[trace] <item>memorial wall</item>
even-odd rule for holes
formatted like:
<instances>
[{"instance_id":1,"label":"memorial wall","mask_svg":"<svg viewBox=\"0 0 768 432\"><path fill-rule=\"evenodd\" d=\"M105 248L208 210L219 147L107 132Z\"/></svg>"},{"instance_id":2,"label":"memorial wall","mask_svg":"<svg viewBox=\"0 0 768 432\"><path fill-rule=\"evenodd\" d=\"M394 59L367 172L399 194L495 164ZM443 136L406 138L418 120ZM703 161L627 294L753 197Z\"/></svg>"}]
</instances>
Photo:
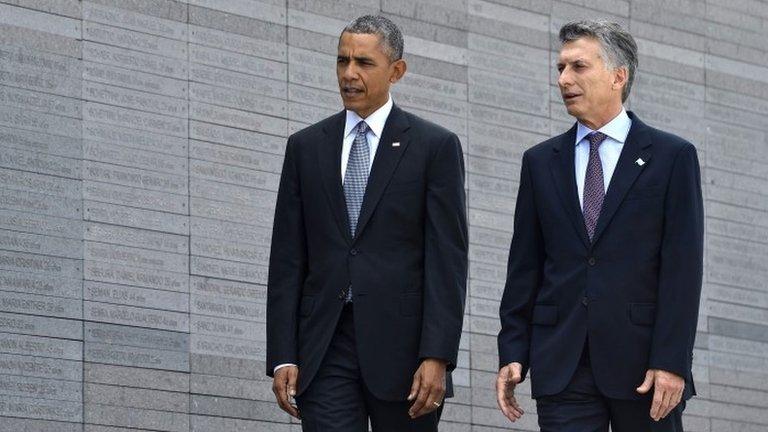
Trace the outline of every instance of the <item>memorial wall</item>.
<instances>
[{"instance_id":1,"label":"memorial wall","mask_svg":"<svg viewBox=\"0 0 768 432\"><path fill-rule=\"evenodd\" d=\"M299 432L299 425L277 407L265 369L265 287L275 198L287 135L342 109L335 79L335 51L340 28L359 14L384 13L404 29L408 74L393 90L394 102L457 133L465 147L470 228L470 277L459 365L454 375L457 396L445 405L441 432L538 431L528 380L520 389L525 416L513 426L497 410L494 390L499 300L503 289L522 151L571 125L556 85L557 29L575 18L610 18L631 29L641 50L639 75L627 106L648 123L686 137L697 146L702 165L706 212L705 276L694 362L698 396L687 405L685 429L697 432L758 432L768 430L768 68L768 2L756 0L419 0L92 0L0 0L0 431L17 432Z\"/></svg>"}]
</instances>

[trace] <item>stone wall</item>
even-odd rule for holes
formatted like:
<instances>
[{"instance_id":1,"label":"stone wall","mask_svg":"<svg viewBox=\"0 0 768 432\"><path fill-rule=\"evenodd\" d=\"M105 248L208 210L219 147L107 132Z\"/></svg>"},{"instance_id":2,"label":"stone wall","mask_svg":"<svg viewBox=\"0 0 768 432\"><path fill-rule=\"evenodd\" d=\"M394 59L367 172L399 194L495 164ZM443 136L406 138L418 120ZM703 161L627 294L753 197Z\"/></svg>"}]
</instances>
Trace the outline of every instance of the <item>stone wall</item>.
<instances>
[{"instance_id":1,"label":"stone wall","mask_svg":"<svg viewBox=\"0 0 768 432\"><path fill-rule=\"evenodd\" d=\"M333 71L338 32L353 16L382 12L400 25L406 35L407 77L392 90L397 103L458 133L467 156L471 252L470 284L459 368L456 373L457 397L446 405L442 431L508 431L511 425L497 411L493 386L496 368L497 308L503 285L522 150L571 126L555 85L556 31L569 19L607 17L631 29L640 47L640 72L628 106L649 123L682 135L696 144L702 161L706 203L706 270L694 364L699 397L689 404L684 421L688 431L756 432L768 429L768 93L767 51L768 5L764 0L568 0L354 0L350 2L315 0L0 0L0 417L0 431L87 432L166 431L177 432L298 431L298 425L276 406L265 371L265 284L274 205L286 136L341 109ZM527 382L520 390L526 414L514 430L536 431L535 409Z\"/></svg>"}]
</instances>

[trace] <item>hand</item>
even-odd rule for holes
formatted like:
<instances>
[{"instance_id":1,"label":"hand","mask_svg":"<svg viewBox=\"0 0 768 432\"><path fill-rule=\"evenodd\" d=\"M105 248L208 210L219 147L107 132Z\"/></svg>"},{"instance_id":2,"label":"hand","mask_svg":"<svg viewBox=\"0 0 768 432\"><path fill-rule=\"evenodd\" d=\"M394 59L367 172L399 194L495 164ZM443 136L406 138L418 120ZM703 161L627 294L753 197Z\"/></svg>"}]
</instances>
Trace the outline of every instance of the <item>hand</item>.
<instances>
[{"instance_id":1,"label":"hand","mask_svg":"<svg viewBox=\"0 0 768 432\"><path fill-rule=\"evenodd\" d=\"M666 417L680 402L682 398L685 383L683 378L673 373L657 369L649 369L646 373L645 381L635 390L641 394L646 394L653 386L654 392L652 404L650 412L650 416L654 421L658 421Z\"/></svg>"},{"instance_id":2,"label":"hand","mask_svg":"<svg viewBox=\"0 0 768 432\"><path fill-rule=\"evenodd\" d=\"M297 419L300 418L297 407L289 401L296 393L296 386L298 374L298 367L294 366L284 366L275 371L273 382L273 392L281 409Z\"/></svg>"},{"instance_id":3,"label":"hand","mask_svg":"<svg viewBox=\"0 0 768 432\"><path fill-rule=\"evenodd\" d=\"M502 412L510 421L514 422L520 418L524 413L516 400L514 394L514 390L517 384L521 382L522 378L522 365L516 361L501 368L499 371L496 383L497 397L498 405Z\"/></svg>"},{"instance_id":4,"label":"hand","mask_svg":"<svg viewBox=\"0 0 768 432\"><path fill-rule=\"evenodd\" d=\"M408 401L415 401L408 412L409 416L413 419L436 410L443 402L446 390L446 368L447 362L439 359L429 358L422 361L414 376Z\"/></svg>"}]
</instances>

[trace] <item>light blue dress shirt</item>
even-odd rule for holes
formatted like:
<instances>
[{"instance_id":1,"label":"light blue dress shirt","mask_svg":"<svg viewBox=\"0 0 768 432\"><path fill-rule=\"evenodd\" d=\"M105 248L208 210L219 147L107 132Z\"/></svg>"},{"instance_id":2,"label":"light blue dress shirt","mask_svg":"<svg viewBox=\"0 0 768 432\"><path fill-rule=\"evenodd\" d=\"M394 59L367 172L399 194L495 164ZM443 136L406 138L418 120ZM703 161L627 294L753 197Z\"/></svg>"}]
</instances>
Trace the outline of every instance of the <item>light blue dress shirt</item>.
<instances>
[{"instance_id":1,"label":"light blue dress shirt","mask_svg":"<svg viewBox=\"0 0 768 432\"><path fill-rule=\"evenodd\" d=\"M604 186L606 193L612 177L632 123L624 108L612 121L601 127L598 131L608 136L600 146L598 151L600 156L604 179ZM580 206L583 210L583 196L585 179L589 155L590 144L586 137L593 130L578 121L575 146L575 173Z\"/></svg>"}]
</instances>

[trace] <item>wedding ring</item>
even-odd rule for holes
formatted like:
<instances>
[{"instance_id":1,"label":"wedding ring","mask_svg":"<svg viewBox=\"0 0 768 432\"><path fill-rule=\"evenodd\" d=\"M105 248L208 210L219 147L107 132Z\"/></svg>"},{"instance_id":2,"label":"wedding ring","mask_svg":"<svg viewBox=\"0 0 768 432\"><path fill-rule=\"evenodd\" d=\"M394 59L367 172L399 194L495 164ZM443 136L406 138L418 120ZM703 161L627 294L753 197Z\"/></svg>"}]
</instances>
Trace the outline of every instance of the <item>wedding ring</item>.
<instances>
[{"instance_id":1,"label":"wedding ring","mask_svg":"<svg viewBox=\"0 0 768 432\"><path fill-rule=\"evenodd\" d=\"M433 405L437 407L440 407L441 405L440 403L433 401Z\"/></svg>"}]
</instances>

